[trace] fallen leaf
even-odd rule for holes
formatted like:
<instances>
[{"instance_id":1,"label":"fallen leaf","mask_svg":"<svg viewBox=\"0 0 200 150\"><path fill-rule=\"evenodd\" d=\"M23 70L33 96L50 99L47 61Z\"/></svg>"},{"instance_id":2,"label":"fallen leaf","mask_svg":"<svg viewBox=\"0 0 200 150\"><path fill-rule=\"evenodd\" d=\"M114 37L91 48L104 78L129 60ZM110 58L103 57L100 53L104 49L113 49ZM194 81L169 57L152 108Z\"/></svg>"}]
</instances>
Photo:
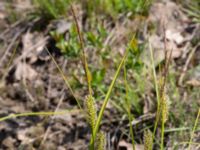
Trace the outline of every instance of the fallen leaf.
<instances>
[{"instance_id":1,"label":"fallen leaf","mask_svg":"<svg viewBox=\"0 0 200 150\"><path fill-rule=\"evenodd\" d=\"M71 28L72 24L72 23L66 20L59 20L59 21L56 25L56 31L57 33L62 34L69 30Z\"/></svg>"},{"instance_id":2,"label":"fallen leaf","mask_svg":"<svg viewBox=\"0 0 200 150\"><path fill-rule=\"evenodd\" d=\"M171 30L167 29L169 30L166 30L165 35L166 35L166 39L170 41L174 41L177 45L181 45L184 41L184 37L182 36L180 32L178 32Z\"/></svg>"},{"instance_id":3,"label":"fallen leaf","mask_svg":"<svg viewBox=\"0 0 200 150\"><path fill-rule=\"evenodd\" d=\"M26 79L30 81L34 80L37 76L38 74L31 66L25 63L19 62L21 63L18 63L16 67L15 76L16 80L19 80Z\"/></svg>"},{"instance_id":4,"label":"fallen leaf","mask_svg":"<svg viewBox=\"0 0 200 150\"><path fill-rule=\"evenodd\" d=\"M132 144L125 141L126 140L121 140L118 145L119 149L124 149L125 148L127 150L133 150L133 148ZM136 144L135 146L135 150L144 150L144 146L140 144Z\"/></svg>"},{"instance_id":5,"label":"fallen leaf","mask_svg":"<svg viewBox=\"0 0 200 150\"><path fill-rule=\"evenodd\" d=\"M33 63L37 61L40 56L43 52L47 42L48 37L44 37L44 35L40 34L37 32L31 33L28 31L22 38L23 47L22 54L23 58L28 58L30 63L32 64Z\"/></svg>"},{"instance_id":6,"label":"fallen leaf","mask_svg":"<svg viewBox=\"0 0 200 150\"><path fill-rule=\"evenodd\" d=\"M200 86L200 81L199 81L195 79L192 79L188 81L187 80L186 84L189 85L197 87Z\"/></svg>"},{"instance_id":7,"label":"fallen leaf","mask_svg":"<svg viewBox=\"0 0 200 150\"><path fill-rule=\"evenodd\" d=\"M14 138L8 137L4 139L2 143L3 146L8 148L9 149L14 149L15 145L14 147L14 144L16 140Z\"/></svg>"}]
</instances>

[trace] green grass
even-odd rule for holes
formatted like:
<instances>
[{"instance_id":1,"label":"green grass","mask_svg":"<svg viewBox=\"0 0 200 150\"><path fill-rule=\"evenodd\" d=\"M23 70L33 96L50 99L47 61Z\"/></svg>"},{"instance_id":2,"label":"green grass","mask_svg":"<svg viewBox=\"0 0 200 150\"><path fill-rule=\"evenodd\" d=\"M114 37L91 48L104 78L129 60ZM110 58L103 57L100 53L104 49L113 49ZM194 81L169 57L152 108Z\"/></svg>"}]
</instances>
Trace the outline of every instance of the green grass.
<instances>
[{"instance_id":1,"label":"green grass","mask_svg":"<svg viewBox=\"0 0 200 150\"><path fill-rule=\"evenodd\" d=\"M60 49L61 53L67 58L74 58L79 56L80 55L81 47L78 40L78 35L76 31L76 26L74 25L72 25L69 30L69 35L68 39L64 38L65 34L61 34L56 32L57 31L51 31L50 33L51 35L54 39L56 43L56 47Z\"/></svg>"},{"instance_id":2,"label":"green grass","mask_svg":"<svg viewBox=\"0 0 200 150\"><path fill-rule=\"evenodd\" d=\"M67 11L69 7L69 4L70 0L34 0L34 2L39 11L39 15L42 15L50 19L54 19L62 17L67 15Z\"/></svg>"},{"instance_id":3,"label":"green grass","mask_svg":"<svg viewBox=\"0 0 200 150\"><path fill-rule=\"evenodd\" d=\"M94 15L100 14L106 14L115 17L119 14L122 13L132 13L132 15L136 15L138 14L143 15L147 15L148 13L149 8L152 2L152 0L123 0L125 1L117 0L90 0L76 1L78 0L73 1L69 0L34 0L34 3L38 9L39 13L38 14L50 19L54 19L62 17L66 17L68 12L70 3L74 2L77 3L82 3L83 9L85 9L88 15L91 17Z\"/></svg>"},{"instance_id":4,"label":"green grass","mask_svg":"<svg viewBox=\"0 0 200 150\"><path fill-rule=\"evenodd\" d=\"M111 16L116 17L118 14L123 13L132 13L132 15L136 15L138 14L142 15L146 15L148 14L148 10L152 2L151 1L151 0L115 0L97 0L91 1L87 0L88 4L86 6L87 12L88 14L97 13L104 13Z\"/></svg>"},{"instance_id":5,"label":"green grass","mask_svg":"<svg viewBox=\"0 0 200 150\"><path fill-rule=\"evenodd\" d=\"M200 2L197 0L193 0L189 1L183 2L183 6L184 4L186 8L183 9L194 22L200 23L200 10L199 12L200 8Z\"/></svg>"}]
</instances>

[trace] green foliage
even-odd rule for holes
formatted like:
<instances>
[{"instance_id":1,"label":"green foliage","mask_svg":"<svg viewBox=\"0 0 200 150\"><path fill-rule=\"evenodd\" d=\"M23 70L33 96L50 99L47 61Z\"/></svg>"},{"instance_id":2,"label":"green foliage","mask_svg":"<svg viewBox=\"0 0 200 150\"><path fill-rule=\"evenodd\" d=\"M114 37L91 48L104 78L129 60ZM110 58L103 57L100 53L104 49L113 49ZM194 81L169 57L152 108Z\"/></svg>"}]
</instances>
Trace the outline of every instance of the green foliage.
<instances>
[{"instance_id":1,"label":"green foliage","mask_svg":"<svg viewBox=\"0 0 200 150\"><path fill-rule=\"evenodd\" d=\"M47 18L51 19L55 19L63 16L66 16L69 5L70 0L34 0L34 2L38 8L40 14L41 14Z\"/></svg>"},{"instance_id":2,"label":"green foliage","mask_svg":"<svg viewBox=\"0 0 200 150\"><path fill-rule=\"evenodd\" d=\"M106 89L105 84L104 86L103 82L105 75L106 72L104 71L106 71L103 67L102 69L98 69L97 71L97 69L93 69L92 74L92 84L91 82L93 89L95 98L96 97L98 97L98 91L102 94L103 94L107 91L105 91Z\"/></svg>"},{"instance_id":3,"label":"green foliage","mask_svg":"<svg viewBox=\"0 0 200 150\"><path fill-rule=\"evenodd\" d=\"M190 17L192 18L194 22L200 23L200 10L199 12L200 8L200 1L198 0L192 0L188 2L186 0L185 5L186 8L184 9L185 11L189 16Z\"/></svg>"},{"instance_id":4,"label":"green foliage","mask_svg":"<svg viewBox=\"0 0 200 150\"><path fill-rule=\"evenodd\" d=\"M69 34L67 39L65 38L65 34L60 34L55 31L53 31L50 33L53 38L55 39L56 43L56 47L60 49L64 56L65 55L67 57L75 57L79 56L80 50L81 52L81 47L78 41L78 39L76 29L74 25L73 24L69 31Z\"/></svg>"},{"instance_id":5,"label":"green foliage","mask_svg":"<svg viewBox=\"0 0 200 150\"><path fill-rule=\"evenodd\" d=\"M145 71L143 62L141 60L140 56L143 49L144 48L139 45L138 46L137 39L134 37L133 37L129 44L128 48L130 52L127 58L125 66L127 71L127 76L128 80L133 77L132 83L130 82L129 81L129 85L126 90L128 94L126 96L129 102L129 103L133 108L134 112L135 112L138 114L142 114L142 107L140 103L140 97L142 93L145 93L145 83L143 79L144 76L143 75Z\"/></svg>"},{"instance_id":6,"label":"green foliage","mask_svg":"<svg viewBox=\"0 0 200 150\"><path fill-rule=\"evenodd\" d=\"M128 87L128 93L127 97L129 101L129 103L132 107L133 106L134 113L135 112L137 112L137 114L142 114L142 107L140 103L140 99L139 94L141 93L136 92L134 88L132 88Z\"/></svg>"},{"instance_id":7,"label":"green foliage","mask_svg":"<svg viewBox=\"0 0 200 150\"><path fill-rule=\"evenodd\" d=\"M127 57L126 68L128 69L132 69L136 71L136 72L140 74L144 65L140 57L143 50L144 50L144 46L142 45L140 45L138 44L136 39L134 37L129 44L129 48L128 46L130 53L130 54L128 58Z\"/></svg>"},{"instance_id":8,"label":"green foliage","mask_svg":"<svg viewBox=\"0 0 200 150\"><path fill-rule=\"evenodd\" d=\"M115 17L120 13L127 13L131 12L133 15L138 14L144 15L148 14L148 10L152 2L152 0L83 0L83 7L86 8L87 14L90 16L97 14L105 14L110 15L114 17Z\"/></svg>"},{"instance_id":9,"label":"green foliage","mask_svg":"<svg viewBox=\"0 0 200 150\"><path fill-rule=\"evenodd\" d=\"M66 34L68 35L58 33L55 31L51 31L50 34L54 39L56 42L56 47L60 49L64 56L65 55L67 57L75 57L79 56L81 50L81 46L78 39L78 34L76 30L76 26L74 25L72 25L69 31L70 32ZM103 27L99 26L98 26L97 30L97 34L96 34L92 32L87 32L86 35L86 41L87 45L91 46L92 48L99 49L103 48L103 41L107 35L107 33L105 29Z\"/></svg>"},{"instance_id":10,"label":"green foliage","mask_svg":"<svg viewBox=\"0 0 200 150\"><path fill-rule=\"evenodd\" d=\"M115 17L120 13L126 13L131 12L133 15L138 14L144 15L148 14L148 10L152 2L152 0L84 0L80 1L77 1L82 3L82 6L84 10L85 8L88 16L92 16L96 14L107 14L112 16ZM67 11L69 7L70 0L34 0L35 5L37 6L39 11L39 15L42 15L46 17L46 18L53 19L59 18L67 15Z\"/></svg>"},{"instance_id":11,"label":"green foliage","mask_svg":"<svg viewBox=\"0 0 200 150\"><path fill-rule=\"evenodd\" d=\"M107 36L108 35L106 29L99 25L97 25L97 34L95 34L92 32L87 32L86 36L88 45L92 46L98 49L98 48L102 48L103 46L103 41Z\"/></svg>"},{"instance_id":12,"label":"green foliage","mask_svg":"<svg viewBox=\"0 0 200 150\"><path fill-rule=\"evenodd\" d=\"M135 13L139 13L141 14L146 13L150 3L146 0L126 0L122 1L120 0L116 0L114 1L113 2L113 8L119 12L123 12L124 10L129 11L135 14Z\"/></svg>"},{"instance_id":13,"label":"green foliage","mask_svg":"<svg viewBox=\"0 0 200 150\"><path fill-rule=\"evenodd\" d=\"M150 8L151 0L122 0L124 1L120 0L102 0L101 3L101 5L104 9L105 10L110 14L115 16L116 14L121 13L126 13L130 12L135 15L136 14L142 14L146 15L148 12L149 6Z\"/></svg>"},{"instance_id":14,"label":"green foliage","mask_svg":"<svg viewBox=\"0 0 200 150\"><path fill-rule=\"evenodd\" d=\"M17 21L19 17L20 19L22 17L21 14L14 9L13 8L11 4L10 3L6 3L6 11L9 15L8 16L8 21L11 23L13 23Z\"/></svg>"}]
</instances>

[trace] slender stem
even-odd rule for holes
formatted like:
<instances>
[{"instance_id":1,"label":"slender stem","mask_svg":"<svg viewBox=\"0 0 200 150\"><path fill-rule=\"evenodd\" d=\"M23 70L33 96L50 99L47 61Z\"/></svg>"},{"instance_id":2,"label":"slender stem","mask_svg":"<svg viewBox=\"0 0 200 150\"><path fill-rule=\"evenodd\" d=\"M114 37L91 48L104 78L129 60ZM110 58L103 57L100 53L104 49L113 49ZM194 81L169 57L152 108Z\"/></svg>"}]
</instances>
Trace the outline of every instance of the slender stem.
<instances>
[{"instance_id":1,"label":"slender stem","mask_svg":"<svg viewBox=\"0 0 200 150\"><path fill-rule=\"evenodd\" d=\"M152 69L153 71L154 83L156 91L157 105L156 120L154 126L153 135L153 139L154 141L155 134L157 127L159 119L160 113L160 99L158 86L157 79L157 75L156 74L154 61L153 54L153 50L151 44L149 43L150 52L151 56Z\"/></svg>"},{"instance_id":2,"label":"slender stem","mask_svg":"<svg viewBox=\"0 0 200 150\"><path fill-rule=\"evenodd\" d=\"M52 55L47 48L45 48L52 60L56 66L56 67L61 75L65 83L73 96L77 103L78 107L82 110L82 108L78 99L76 98L74 93L69 83L67 78L64 74L64 73L61 68L60 68L58 64Z\"/></svg>"},{"instance_id":3,"label":"slender stem","mask_svg":"<svg viewBox=\"0 0 200 150\"><path fill-rule=\"evenodd\" d=\"M200 116L200 108L199 108L197 116L195 122L194 127L193 127L190 139L188 147L188 150L190 150L190 148L194 135L194 133L196 129L198 124L198 120Z\"/></svg>"},{"instance_id":4,"label":"slender stem","mask_svg":"<svg viewBox=\"0 0 200 150\"><path fill-rule=\"evenodd\" d=\"M133 150L135 150L135 146L134 135L131 121L132 121L130 112L128 113L129 121L129 127L130 125L129 129L130 127L130 131L132 142L132 146Z\"/></svg>"},{"instance_id":5,"label":"slender stem","mask_svg":"<svg viewBox=\"0 0 200 150\"><path fill-rule=\"evenodd\" d=\"M92 79L91 75L88 65L85 51L84 44L83 36L80 29L76 15L72 5L71 6L71 10L75 23L79 39L80 44L82 51L82 63L84 70L87 81L88 89L90 97L91 95L92 97L91 77ZM94 130L92 128L92 139L91 137L92 141L93 141L94 141L95 138ZM91 146L90 144L90 149L94 149L94 142L92 144Z\"/></svg>"},{"instance_id":6,"label":"slender stem","mask_svg":"<svg viewBox=\"0 0 200 150\"><path fill-rule=\"evenodd\" d=\"M71 11L75 22L78 35L80 44L82 51L83 55L82 56L83 60L82 58L82 62L84 69L87 81L88 86L89 94L92 95L91 80L91 76L88 65L85 51L84 44L83 36L80 30L80 29L76 15L72 5L71 6Z\"/></svg>"},{"instance_id":7,"label":"slender stem","mask_svg":"<svg viewBox=\"0 0 200 150\"><path fill-rule=\"evenodd\" d=\"M165 149L164 148L164 138L165 126L165 122L163 118L165 118L163 116L164 114L162 112L162 121L161 134L161 150Z\"/></svg>"},{"instance_id":8,"label":"slender stem","mask_svg":"<svg viewBox=\"0 0 200 150\"><path fill-rule=\"evenodd\" d=\"M131 120L132 122L131 112L130 111L131 107L129 106L131 106L128 100L128 93L129 87L128 86L126 68L125 63L124 66L124 78L126 93L126 104L128 116L129 122L129 128L131 136L132 142L132 146L133 150L135 150L135 146L134 135Z\"/></svg>"},{"instance_id":9,"label":"slender stem","mask_svg":"<svg viewBox=\"0 0 200 150\"><path fill-rule=\"evenodd\" d=\"M3 117L0 118L0 122L10 119L18 117L34 116L44 116L59 115L63 115L70 112L75 112L75 110L68 110L64 111L52 112L28 112L15 114L11 114L7 116Z\"/></svg>"}]
</instances>

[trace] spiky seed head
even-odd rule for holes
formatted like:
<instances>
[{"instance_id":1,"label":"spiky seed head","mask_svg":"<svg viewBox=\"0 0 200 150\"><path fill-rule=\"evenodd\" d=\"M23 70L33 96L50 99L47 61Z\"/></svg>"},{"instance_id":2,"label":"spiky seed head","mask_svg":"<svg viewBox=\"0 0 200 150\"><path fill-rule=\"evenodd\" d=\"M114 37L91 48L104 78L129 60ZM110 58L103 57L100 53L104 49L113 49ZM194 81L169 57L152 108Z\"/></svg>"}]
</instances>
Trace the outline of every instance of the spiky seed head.
<instances>
[{"instance_id":1,"label":"spiky seed head","mask_svg":"<svg viewBox=\"0 0 200 150\"><path fill-rule=\"evenodd\" d=\"M97 112L94 100L94 98L90 95L86 97L85 105L86 113L86 118L92 130L93 131L95 127L95 124L97 119L97 115L96 111Z\"/></svg>"},{"instance_id":2,"label":"spiky seed head","mask_svg":"<svg viewBox=\"0 0 200 150\"><path fill-rule=\"evenodd\" d=\"M152 132L149 130L145 130L144 133L144 150L152 150L153 143L153 139Z\"/></svg>"},{"instance_id":3,"label":"spiky seed head","mask_svg":"<svg viewBox=\"0 0 200 150\"><path fill-rule=\"evenodd\" d=\"M168 97L164 92L161 98L161 109L162 113L161 118L163 122L164 120L164 124L168 119L169 113L169 98Z\"/></svg>"},{"instance_id":4,"label":"spiky seed head","mask_svg":"<svg viewBox=\"0 0 200 150\"><path fill-rule=\"evenodd\" d=\"M97 137L95 141L96 145L96 149L99 150L105 150L105 144L106 146L105 140L106 142L105 138L105 134L101 131L97 134Z\"/></svg>"}]
</instances>

